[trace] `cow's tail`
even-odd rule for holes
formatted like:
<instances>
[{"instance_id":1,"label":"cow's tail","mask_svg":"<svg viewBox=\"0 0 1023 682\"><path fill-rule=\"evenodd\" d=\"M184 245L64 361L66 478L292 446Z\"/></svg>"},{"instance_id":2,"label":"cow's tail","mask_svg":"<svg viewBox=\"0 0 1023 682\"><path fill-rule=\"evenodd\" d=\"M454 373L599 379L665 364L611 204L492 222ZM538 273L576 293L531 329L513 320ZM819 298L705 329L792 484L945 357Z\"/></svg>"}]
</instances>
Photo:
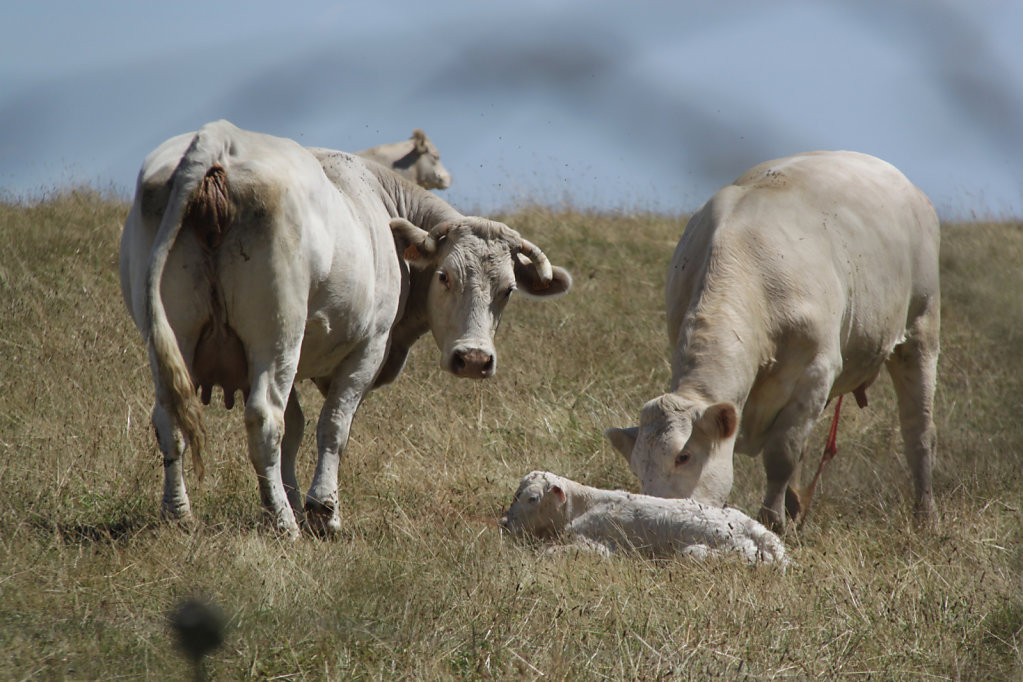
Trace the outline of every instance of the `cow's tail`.
<instances>
[{"instance_id":1,"label":"cow's tail","mask_svg":"<svg viewBox=\"0 0 1023 682\"><path fill-rule=\"evenodd\" d=\"M163 273L171 250L184 224L205 234L218 233L225 229L230 218L225 169L221 163L227 155L231 131L222 123L214 123L203 127L196 135L172 176L172 188L151 253L146 280L146 326L151 359L155 365L165 406L169 408L173 419L182 430L191 449L193 464L197 477L201 480L204 473L203 457L206 434L195 386L167 317L160 291Z\"/></svg>"}]
</instances>

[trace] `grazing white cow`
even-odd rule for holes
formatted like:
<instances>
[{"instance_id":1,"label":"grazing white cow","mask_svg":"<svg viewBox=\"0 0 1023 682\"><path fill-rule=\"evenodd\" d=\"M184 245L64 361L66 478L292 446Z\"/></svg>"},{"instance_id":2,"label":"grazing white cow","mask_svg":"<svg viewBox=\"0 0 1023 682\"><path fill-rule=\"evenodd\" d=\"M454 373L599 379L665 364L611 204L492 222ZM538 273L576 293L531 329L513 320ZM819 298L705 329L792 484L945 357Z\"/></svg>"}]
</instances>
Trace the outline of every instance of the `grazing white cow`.
<instances>
[{"instance_id":1,"label":"grazing white cow","mask_svg":"<svg viewBox=\"0 0 1023 682\"><path fill-rule=\"evenodd\" d=\"M932 415L939 344L939 221L929 200L892 165L867 155L850 152L813 152L762 163L716 193L690 220L669 266L666 296L672 372L670 392L643 405L639 427L606 431L613 445L626 456L645 493L668 497L690 497L712 505L723 505L733 483L733 450L754 456L762 452L767 481L760 519L776 528L783 527L787 485L795 482L807 435L830 399L852 391L864 405L865 391L885 365L894 382L907 460L915 483L916 509L926 518L934 513L931 479L937 441Z\"/></svg>"},{"instance_id":2,"label":"grazing white cow","mask_svg":"<svg viewBox=\"0 0 1023 682\"><path fill-rule=\"evenodd\" d=\"M515 536L525 535L566 540L574 546L608 555L620 550L634 550L651 557L660 558L681 555L700 559L726 552L737 552L751 562L787 564L784 546L777 536L762 525L736 509L705 505L691 499L669 499L594 488L548 472L534 471L523 478L508 510L501 520L501 525Z\"/></svg>"},{"instance_id":3,"label":"grazing white cow","mask_svg":"<svg viewBox=\"0 0 1023 682\"><path fill-rule=\"evenodd\" d=\"M293 383L311 377L326 397L317 426L318 465L305 502L306 520L313 530L333 532L340 528L337 504L338 467L354 413L368 390L396 379L415 340L430 330L441 350L441 365L458 376L485 379L496 372L495 328L514 289L545 298L568 290L572 280L565 270L552 266L541 250L502 223L461 215L440 199L378 165L349 154L321 150L319 158L293 141L241 130L221 120L191 134L169 139L146 158L122 237L120 259L122 292L133 319L147 341L156 394L153 422L166 467L162 514L173 519L191 518L180 458L187 443L201 477L204 434L196 386L207 403L214 385L222 386L228 409L241 390L250 457L257 473L262 502L276 527L294 536L303 512L293 465L305 423Z\"/></svg>"},{"instance_id":4,"label":"grazing white cow","mask_svg":"<svg viewBox=\"0 0 1023 682\"><path fill-rule=\"evenodd\" d=\"M451 183L451 176L441 162L438 150L421 129L415 129L409 140L401 142L376 146L356 153L360 157L374 161L381 164L409 180L427 189L447 189Z\"/></svg>"}]
</instances>

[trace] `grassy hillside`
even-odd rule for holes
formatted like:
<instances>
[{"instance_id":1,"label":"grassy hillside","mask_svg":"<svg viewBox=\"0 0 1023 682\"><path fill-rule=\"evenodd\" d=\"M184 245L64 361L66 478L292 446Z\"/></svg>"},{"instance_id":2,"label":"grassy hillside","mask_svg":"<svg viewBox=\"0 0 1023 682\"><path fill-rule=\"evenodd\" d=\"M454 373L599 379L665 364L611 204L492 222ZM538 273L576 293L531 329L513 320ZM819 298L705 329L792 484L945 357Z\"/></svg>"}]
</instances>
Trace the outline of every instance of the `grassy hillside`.
<instances>
[{"instance_id":1,"label":"grassy hillside","mask_svg":"<svg viewBox=\"0 0 1023 682\"><path fill-rule=\"evenodd\" d=\"M199 593L220 603L229 620L228 642L207 663L213 679L448 678L652 679L661 677L947 679L1020 678L1023 673L1023 351L1023 225L957 224L943 226L943 341L937 407L940 454L935 483L942 523L935 532L914 532L890 380L877 381L868 410L845 409L839 436L840 454L825 473L809 524L785 538L796 564L786 573L734 563L653 562L633 557L545 556L500 536L495 522L524 473L543 467L595 486L637 488L624 462L602 438L606 426L632 424L643 401L666 389L668 371L662 295L665 267L685 222L671 217L599 215L527 209L502 217L575 274L574 292L552 303L513 300L499 332L500 374L481 384L443 374L432 339L424 337L397 383L370 396L357 416L341 473L343 538L283 542L261 528L255 480L245 449L240 411L206 410L211 446L202 487L189 478L198 527L189 534L158 521L163 467L149 426L152 388L143 346L121 302L117 272L118 239L127 206L91 193L74 193L31 206L0 205L0 669L6 679L182 679L189 671L167 628L167 615L182 598ZM755 513L764 481L759 462L739 457L731 502ZM318 393L302 385L307 424L300 480L311 480ZM828 425L821 423L812 442L813 469Z\"/></svg>"}]
</instances>

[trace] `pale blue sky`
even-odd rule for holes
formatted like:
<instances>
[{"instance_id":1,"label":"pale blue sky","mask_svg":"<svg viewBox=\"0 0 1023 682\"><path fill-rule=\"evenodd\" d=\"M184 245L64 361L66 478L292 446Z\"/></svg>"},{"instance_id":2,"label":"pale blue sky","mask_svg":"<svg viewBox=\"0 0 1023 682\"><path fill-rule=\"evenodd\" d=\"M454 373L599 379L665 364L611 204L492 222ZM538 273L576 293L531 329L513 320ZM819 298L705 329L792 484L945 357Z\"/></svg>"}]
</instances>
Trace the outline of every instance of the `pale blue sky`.
<instances>
[{"instance_id":1,"label":"pale blue sky","mask_svg":"<svg viewBox=\"0 0 1023 682\"><path fill-rule=\"evenodd\" d=\"M604 209L690 211L755 162L811 149L855 149L890 160L927 192L945 217L1023 217L1023 3L1011 0L806 2L628 3L579 0L516 2L214 2L6 2L0 22L0 195L33 196L74 183L88 183L130 195L142 158L164 139L223 116L246 128L294 138L305 144L351 150L404 139L419 126L435 141L454 180L444 197L463 210L486 213L532 201Z\"/></svg>"}]
</instances>

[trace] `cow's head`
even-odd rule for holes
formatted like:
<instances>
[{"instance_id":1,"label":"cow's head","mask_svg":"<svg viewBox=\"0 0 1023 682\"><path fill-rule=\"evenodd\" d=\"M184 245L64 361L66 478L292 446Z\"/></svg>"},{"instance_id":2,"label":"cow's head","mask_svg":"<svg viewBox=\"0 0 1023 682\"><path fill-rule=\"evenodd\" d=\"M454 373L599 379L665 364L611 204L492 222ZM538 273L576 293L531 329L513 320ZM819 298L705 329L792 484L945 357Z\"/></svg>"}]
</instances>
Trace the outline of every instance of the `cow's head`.
<instances>
[{"instance_id":1,"label":"cow's head","mask_svg":"<svg viewBox=\"0 0 1023 682\"><path fill-rule=\"evenodd\" d=\"M639 427L609 429L605 432L614 447L622 453L640 482L642 492L649 495L671 498L692 498L703 503L716 506L723 505L732 487L733 475L732 458L739 417L735 406L729 403L708 404L682 398L674 394L666 394L649 402L642 408Z\"/></svg>"},{"instance_id":2,"label":"cow's head","mask_svg":"<svg viewBox=\"0 0 1023 682\"><path fill-rule=\"evenodd\" d=\"M428 232L401 218L393 219L390 224L396 243L411 267L430 275L424 303L429 326L442 353L441 366L458 376L479 379L490 377L496 372L497 361L494 338L504 309L513 292L518 291L532 297L551 297L565 293L571 287L572 279L567 270L551 265L541 250L502 223L475 217L463 217L456 220L442 223Z\"/></svg>"},{"instance_id":3,"label":"cow's head","mask_svg":"<svg viewBox=\"0 0 1023 682\"><path fill-rule=\"evenodd\" d=\"M415 129L411 137L412 147L408 154L394 163L395 169L402 170L411 175L411 179L417 184L426 189L447 189L451 183L451 176L441 162L438 150L421 129Z\"/></svg>"},{"instance_id":4,"label":"cow's head","mask_svg":"<svg viewBox=\"0 0 1023 682\"><path fill-rule=\"evenodd\" d=\"M567 500L565 487L559 477L546 472L534 471L523 478L514 496L510 507L500 520L500 525L514 536L529 535L543 538L555 536L563 531L567 524L566 502Z\"/></svg>"}]
</instances>

